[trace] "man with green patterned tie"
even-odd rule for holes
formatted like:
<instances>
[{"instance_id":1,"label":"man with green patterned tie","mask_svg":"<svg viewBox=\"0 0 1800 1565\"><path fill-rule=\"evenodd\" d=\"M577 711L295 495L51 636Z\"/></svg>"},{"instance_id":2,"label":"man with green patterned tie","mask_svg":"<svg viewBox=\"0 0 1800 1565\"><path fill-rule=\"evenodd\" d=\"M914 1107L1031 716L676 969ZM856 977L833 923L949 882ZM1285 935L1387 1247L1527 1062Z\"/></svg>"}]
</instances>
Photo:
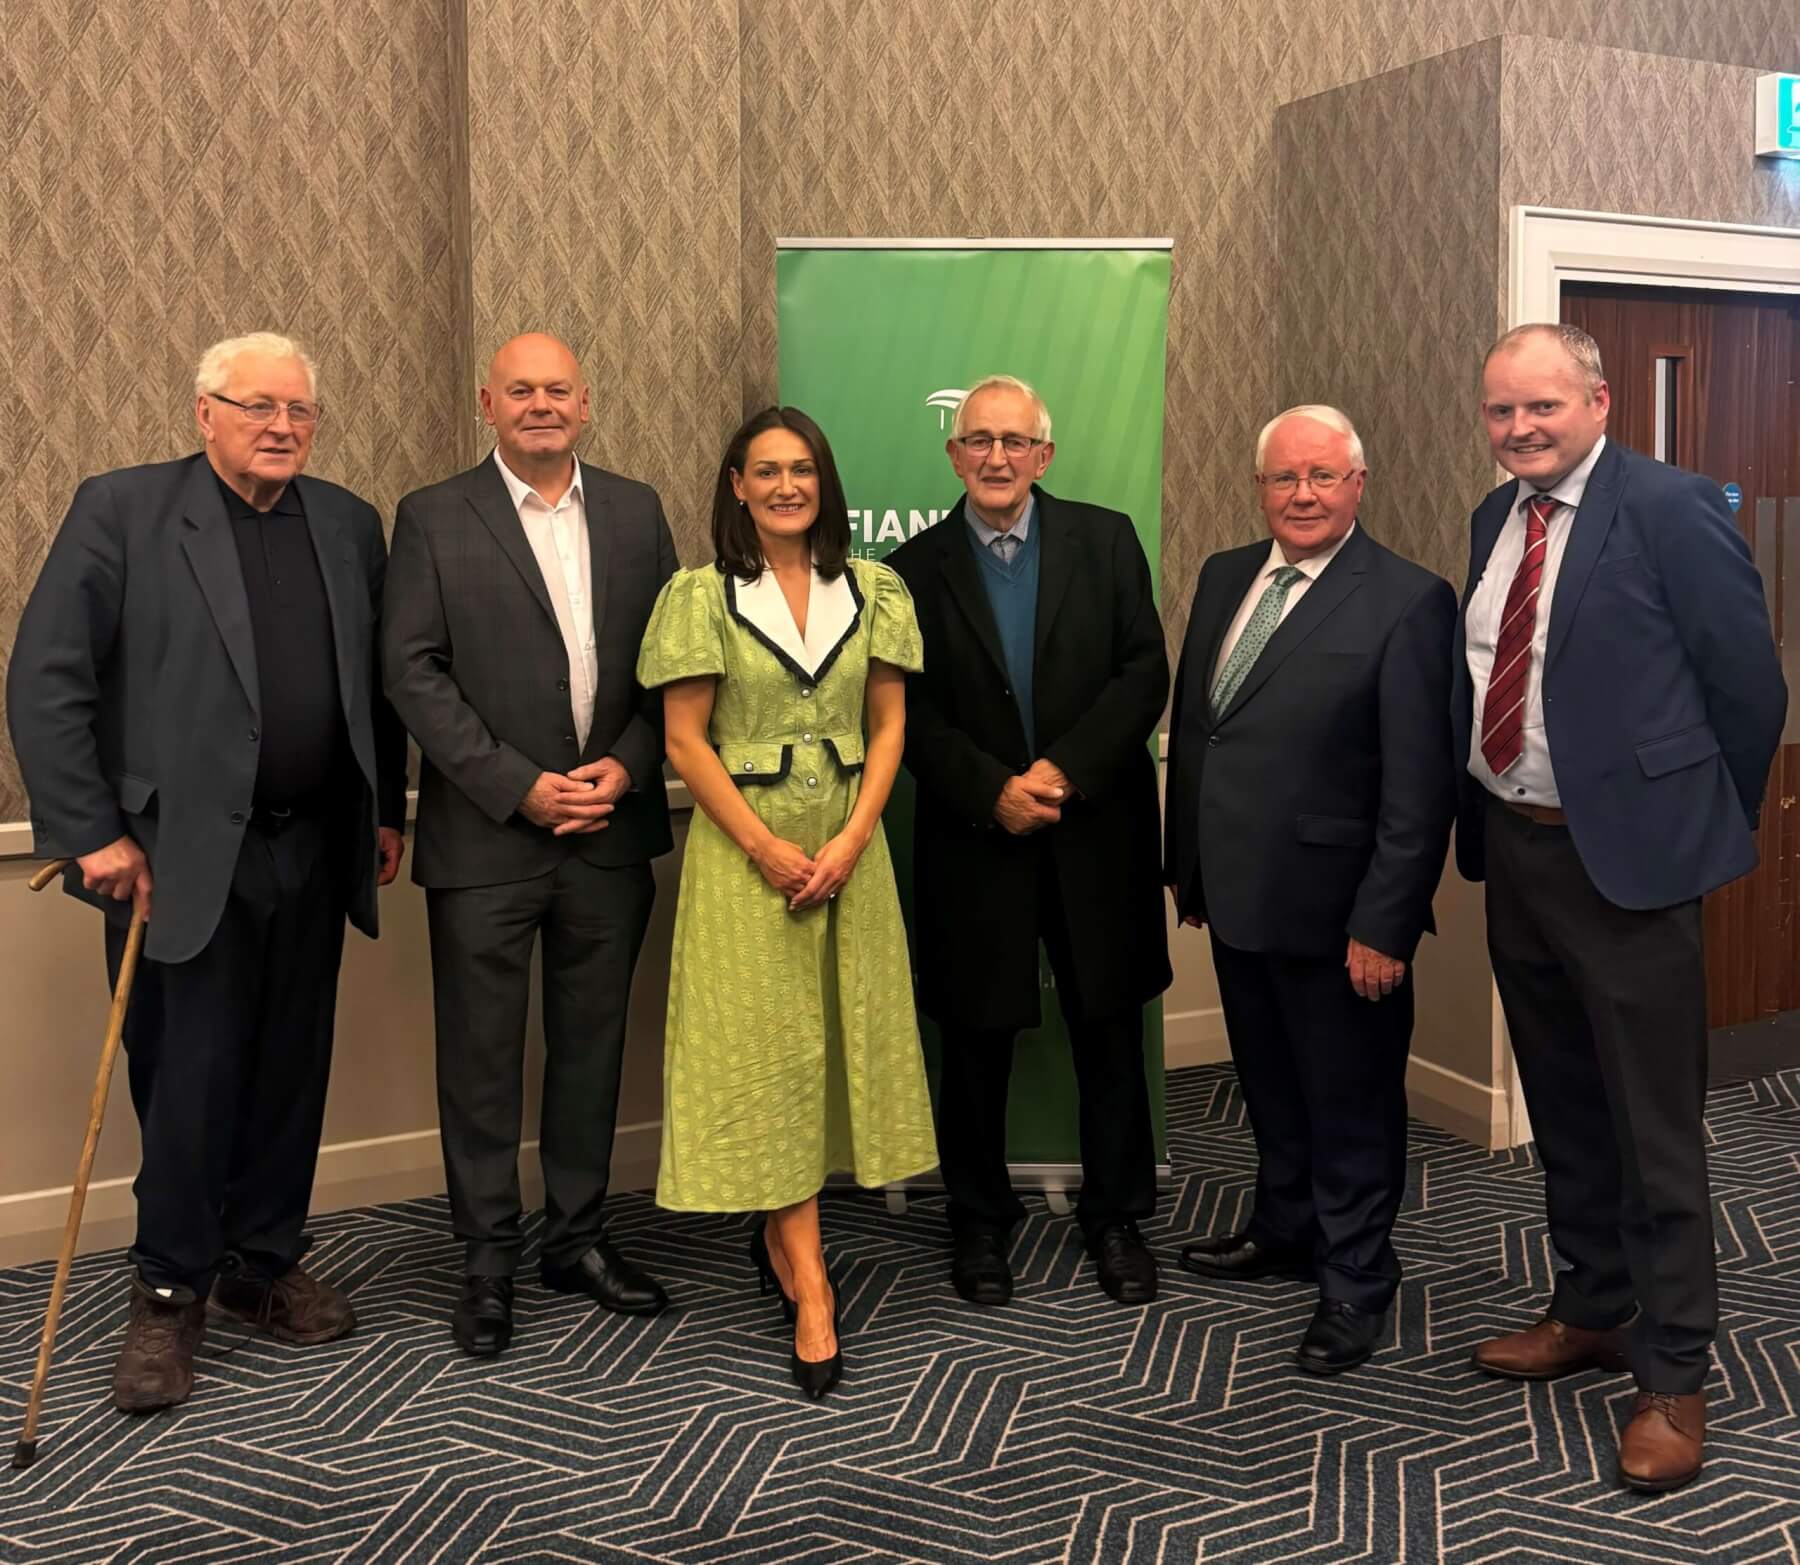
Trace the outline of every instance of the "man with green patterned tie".
<instances>
[{"instance_id":1,"label":"man with green patterned tie","mask_svg":"<svg viewBox=\"0 0 1800 1565\"><path fill-rule=\"evenodd\" d=\"M1167 786L1165 878L1184 924L1208 926L1230 1044L1259 1154L1254 1204L1243 1225L1183 1247L1184 1268L1221 1281L1291 1273L1318 1278L1320 1303L1296 1355L1302 1369L1329 1374L1361 1364L1374 1351L1400 1272L1389 1234L1405 1187L1405 1073L1414 1015L1409 965L1431 918L1456 801L1447 701L1456 600L1447 582L1376 543L1357 523L1367 476L1361 443L1348 418L1334 407L1291 408L1265 427L1258 441L1256 481L1271 540L1212 555L1201 571L1173 699Z\"/></svg>"}]
</instances>

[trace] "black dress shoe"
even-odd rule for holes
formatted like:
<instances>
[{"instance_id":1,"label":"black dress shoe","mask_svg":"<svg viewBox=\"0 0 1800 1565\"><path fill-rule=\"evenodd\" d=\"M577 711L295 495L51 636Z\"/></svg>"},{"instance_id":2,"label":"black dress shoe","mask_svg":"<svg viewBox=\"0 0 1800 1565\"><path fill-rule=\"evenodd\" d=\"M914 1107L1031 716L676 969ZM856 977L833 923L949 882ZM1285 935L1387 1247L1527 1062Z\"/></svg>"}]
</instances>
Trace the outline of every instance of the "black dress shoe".
<instances>
[{"instance_id":1,"label":"black dress shoe","mask_svg":"<svg viewBox=\"0 0 1800 1565\"><path fill-rule=\"evenodd\" d=\"M1088 1250L1096 1263L1100 1285L1105 1292L1118 1302L1131 1305L1147 1304L1158 1295L1158 1271L1155 1261L1132 1222L1106 1224L1088 1239Z\"/></svg>"},{"instance_id":2,"label":"black dress shoe","mask_svg":"<svg viewBox=\"0 0 1800 1565\"><path fill-rule=\"evenodd\" d=\"M1385 1312L1366 1311L1341 1300L1322 1299L1297 1350L1296 1357L1300 1368L1316 1374L1333 1374L1355 1367L1370 1358L1383 1331Z\"/></svg>"},{"instance_id":3,"label":"black dress shoe","mask_svg":"<svg viewBox=\"0 0 1800 1565\"><path fill-rule=\"evenodd\" d=\"M956 1291L966 1301L980 1305L999 1306L1009 1302L1013 1292L1013 1276L1008 1258L1005 1235L987 1230L971 1229L954 1233L951 1278Z\"/></svg>"},{"instance_id":4,"label":"black dress shoe","mask_svg":"<svg viewBox=\"0 0 1800 1565\"><path fill-rule=\"evenodd\" d=\"M1247 1280L1270 1276L1310 1279L1315 1273L1310 1258L1300 1251L1266 1245L1244 1233L1232 1233L1207 1238L1182 1246L1179 1257L1180 1265L1193 1274L1218 1280Z\"/></svg>"},{"instance_id":5,"label":"black dress shoe","mask_svg":"<svg viewBox=\"0 0 1800 1565\"><path fill-rule=\"evenodd\" d=\"M566 1267L542 1264L540 1274L544 1286L558 1292L584 1294L613 1312L643 1316L657 1315L669 1305L668 1295L658 1283L622 1256L607 1239L601 1239Z\"/></svg>"},{"instance_id":6,"label":"black dress shoe","mask_svg":"<svg viewBox=\"0 0 1800 1565\"><path fill-rule=\"evenodd\" d=\"M509 1346L512 1334L514 1284L510 1277L472 1275L465 1277L453 1315L453 1335L459 1346L468 1354L479 1357L497 1356Z\"/></svg>"}]
</instances>

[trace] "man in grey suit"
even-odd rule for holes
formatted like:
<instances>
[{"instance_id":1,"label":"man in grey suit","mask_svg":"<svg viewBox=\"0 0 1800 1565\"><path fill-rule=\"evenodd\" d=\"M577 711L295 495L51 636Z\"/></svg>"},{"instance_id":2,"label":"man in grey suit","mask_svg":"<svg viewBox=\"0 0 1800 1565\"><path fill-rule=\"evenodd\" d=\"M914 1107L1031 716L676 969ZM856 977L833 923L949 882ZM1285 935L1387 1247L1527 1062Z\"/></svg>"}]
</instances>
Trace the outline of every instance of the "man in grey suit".
<instances>
[{"instance_id":1,"label":"man in grey suit","mask_svg":"<svg viewBox=\"0 0 1800 1565\"><path fill-rule=\"evenodd\" d=\"M678 564L663 510L652 488L577 461L573 449L589 414L589 393L572 352L553 337L529 333L497 352L480 398L497 450L475 468L404 498L398 507L382 641L387 694L423 752L414 877L426 889L433 972L441 1133L453 1223L465 1246L464 1281L451 1323L459 1346L478 1357L502 1353L512 1337L513 1279L523 1242L517 1165L531 952L540 935L546 1060L539 1136L547 1206L539 1273L545 1285L629 1314L652 1315L668 1304L664 1290L610 1245L603 1224L629 989L655 891L649 861L672 847L664 784L661 700L635 683L637 650L658 592Z\"/></svg>"},{"instance_id":2,"label":"man in grey suit","mask_svg":"<svg viewBox=\"0 0 1800 1565\"><path fill-rule=\"evenodd\" d=\"M144 1413L186 1400L207 1314L256 1323L287 1342L316 1345L346 1335L356 1322L346 1295L298 1266L322 1127L345 916L371 937L377 932L376 887L395 878L403 850L405 739L377 688L374 643L387 562L380 519L369 505L335 484L301 476L320 417L313 365L290 339L263 332L215 344L197 366L195 411L204 451L175 461L111 471L81 483L22 616L6 687L11 731L31 801L36 852L73 859L66 888L107 911L106 957L116 982L132 905L150 915L124 1036L142 1145L129 1324L114 1376L115 1406Z\"/></svg>"}]
</instances>

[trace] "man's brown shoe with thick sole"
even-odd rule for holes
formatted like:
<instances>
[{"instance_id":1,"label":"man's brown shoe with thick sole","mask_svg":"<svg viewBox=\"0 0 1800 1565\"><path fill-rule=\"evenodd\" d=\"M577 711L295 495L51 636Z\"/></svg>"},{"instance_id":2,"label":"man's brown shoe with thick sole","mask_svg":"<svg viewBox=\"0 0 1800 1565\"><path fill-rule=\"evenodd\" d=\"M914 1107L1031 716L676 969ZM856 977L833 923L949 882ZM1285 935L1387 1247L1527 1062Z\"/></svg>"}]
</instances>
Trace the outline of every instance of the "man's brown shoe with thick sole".
<instances>
[{"instance_id":1,"label":"man's brown shoe with thick sole","mask_svg":"<svg viewBox=\"0 0 1800 1565\"><path fill-rule=\"evenodd\" d=\"M350 1334L357 1322L348 1297L340 1290L313 1277L296 1265L272 1282L248 1271L219 1275L206 1306L209 1316L261 1328L280 1340L304 1346L323 1344Z\"/></svg>"},{"instance_id":2,"label":"man's brown shoe with thick sole","mask_svg":"<svg viewBox=\"0 0 1800 1565\"><path fill-rule=\"evenodd\" d=\"M1476 1346L1471 1357L1475 1367L1491 1375L1524 1381L1546 1381L1593 1368L1622 1373L1627 1367L1622 1330L1616 1328L1600 1331L1574 1327L1547 1317L1525 1331L1488 1340Z\"/></svg>"},{"instance_id":3,"label":"man's brown shoe with thick sole","mask_svg":"<svg viewBox=\"0 0 1800 1565\"><path fill-rule=\"evenodd\" d=\"M1673 1394L1640 1391L1636 1398L1633 1416L1619 1439L1618 1475L1622 1483L1635 1490L1654 1493L1680 1488L1698 1475L1702 1468L1705 1425L1705 1393Z\"/></svg>"},{"instance_id":4,"label":"man's brown shoe with thick sole","mask_svg":"<svg viewBox=\"0 0 1800 1565\"><path fill-rule=\"evenodd\" d=\"M186 1401L192 1389L194 1356L205 1332L205 1305L189 1288L171 1289L166 1299L137 1276L132 1277L129 1322L113 1376L113 1405L123 1412L148 1413Z\"/></svg>"}]
</instances>

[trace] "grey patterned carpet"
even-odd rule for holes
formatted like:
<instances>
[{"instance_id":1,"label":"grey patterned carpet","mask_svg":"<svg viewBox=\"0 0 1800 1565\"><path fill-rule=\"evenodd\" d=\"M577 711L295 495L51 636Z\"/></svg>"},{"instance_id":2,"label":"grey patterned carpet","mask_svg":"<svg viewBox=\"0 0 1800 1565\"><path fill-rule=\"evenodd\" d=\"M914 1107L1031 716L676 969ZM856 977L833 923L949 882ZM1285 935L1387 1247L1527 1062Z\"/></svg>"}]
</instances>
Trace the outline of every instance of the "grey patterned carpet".
<instances>
[{"instance_id":1,"label":"grey patterned carpet","mask_svg":"<svg viewBox=\"0 0 1800 1565\"><path fill-rule=\"evenodd\" d=\"M1119 1308L1097 1290L1070 1223L1037 1211L1014 1245L1020 1296L1000 1312L963 1305L947 1287L940 1202L926 1198L895 1219L875 1197L829 1199L827 1241L845 1283L847 1379L822 1405L803 1402L788 1381L778 1313L754 1293L742 1218L669 1218L638 1196L617 1202L614 1237L671 1285L681 1307L650 1323L615 1318L522 1282L515 1348L494 1363L461 1358L445 1327L459 1262L439 1200L324 1217L310 1265L353 1288L361 1323L352 1339L313 1351L209 1335L195 1398L181 1410L137 1421L113 1413L106 1394L125 1298L117 1254L77 1263L36 1467L0 1474L0 1561L60 1562L444 1561L827 1565L1149 1562L1730 1562L1800 1560L1800 1071L1717 1088L1709 1119L1725 1306L1707 1471L1693 1487L1655 1500L1620 1492L1611 1480L1614 1432L1629 1404L1629 1381L1592 1374L1533 1388L1479 1378L1465 1363L1476 1339L1535 1318L1549 1269L1538 1176L1528 1155L1488 1156L1416 1125L1400 1241L1408 1270L1386 1350L1360 1371L1322 1382L1293 1369L1289 1354L1312 1308L1307 1288L1277 1280L1228 1289L1192 1279L1171 1264L1179 1237L1232 1224L1245 1201L1254 1156L1229 1068L1205 1066L1170 1079L1175 1190L1149 1234L1169 1255L1162 1298L1147 1311ZM0 1412L16 1431L51 1271L45 1265L0 1273Z\"/></svg>"}]
</instances>

